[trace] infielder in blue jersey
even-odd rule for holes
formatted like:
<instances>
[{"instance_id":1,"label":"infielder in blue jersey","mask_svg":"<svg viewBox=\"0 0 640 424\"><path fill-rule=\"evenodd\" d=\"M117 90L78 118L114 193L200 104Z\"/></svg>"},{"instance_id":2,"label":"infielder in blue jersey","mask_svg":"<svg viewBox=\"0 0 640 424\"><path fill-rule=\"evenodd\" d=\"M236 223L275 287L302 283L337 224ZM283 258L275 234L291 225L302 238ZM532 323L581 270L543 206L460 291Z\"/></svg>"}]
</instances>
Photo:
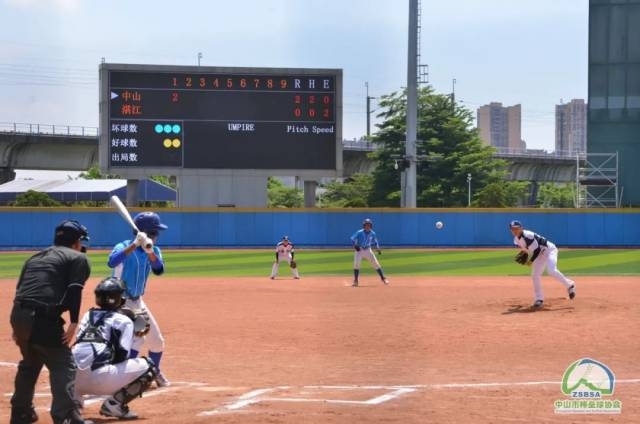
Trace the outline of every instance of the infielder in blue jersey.
<instances>
[{"instance_id":1,"label":"infielder in blue jersey","mask_svg":"<svg viewBox=\"0 0 640 424\"><path fill-rule=\"evenodd\" d=\"M354 233L351 238L355 252L354 253L354 278L352 286L357 288L359 275L360 265L363 258L368 260L376 270L382 281L385 285L390 283L389 281L385 276L381 267L372 249L375 245L378 255L382 254L376 234L372 229L373 224L371 220L367 218L363 222L363 228Z\"/></svg>"},{"instance_id":2,"label":"infielder in blue jersey","mask_svg":"<svg viewBox=\"0 0 640 424\"><path fill-rule=\"evenodd\" d=\"M142 299L146 286L149 274L161 275L164 271L164 263L160 249L156 244L160 231L169 228L160 222L160 217L155 212L143 212L135 215L134 222L139 230L133 239L125 240L114 247L108 259L108 266L113 269L113 276L119 278L124 281L126 288L126 301L124 306L129 309L146 311L149 318L150 330L146 337L135 337L130 352L130 358L136 358L145 340L148 342L149 352L148 356L154 363L159 370L164 347L164 339L158 324L153 315ZM170 383L160 370L155 378L156 384L160 387L168 386Z\"/></svg>"}]
</instances>

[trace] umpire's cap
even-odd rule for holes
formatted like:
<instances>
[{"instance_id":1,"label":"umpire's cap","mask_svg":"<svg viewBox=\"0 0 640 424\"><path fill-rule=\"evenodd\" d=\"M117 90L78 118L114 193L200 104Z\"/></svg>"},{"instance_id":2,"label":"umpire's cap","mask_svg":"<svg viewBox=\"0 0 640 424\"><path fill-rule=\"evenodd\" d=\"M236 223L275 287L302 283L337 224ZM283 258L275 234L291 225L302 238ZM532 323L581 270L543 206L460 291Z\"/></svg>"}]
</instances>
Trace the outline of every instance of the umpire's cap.
<instances>
[{"instance_id":1,"label":"umpire's cap","mask_svg":"<svg viewBox=\"0 0 640 424\"><path fill-rule=\"evenodd\" d=\"M147 211L137 214L134 218L134 222L140 231L148 233L154 231L164 230L168 228L165 224L161 223L160 218L158 214L154 212Z\"/></svg>"},{"instance_id":2,"label":"umpire's cap","mask_svg":"<svg viewBox=\"0 0 640 424\"><path fill-rule=\"evenodd\" d=\"M509 227L512 228L521 228L523 227L522 223L518 220L514 220L510 222Z\"/></svg>"},{"instance_id":3,"label":"umpire's cap","mask_svg":"<svg viewBox=\"0 0 640 424\"><path fill-rule=\"evenodd\" d=\"M70 246L79 240L89 240L88 231L86 227L81 224L76 220L64 220L55 228L54 243L56 245Z\"/></svg>"}]
</instances>

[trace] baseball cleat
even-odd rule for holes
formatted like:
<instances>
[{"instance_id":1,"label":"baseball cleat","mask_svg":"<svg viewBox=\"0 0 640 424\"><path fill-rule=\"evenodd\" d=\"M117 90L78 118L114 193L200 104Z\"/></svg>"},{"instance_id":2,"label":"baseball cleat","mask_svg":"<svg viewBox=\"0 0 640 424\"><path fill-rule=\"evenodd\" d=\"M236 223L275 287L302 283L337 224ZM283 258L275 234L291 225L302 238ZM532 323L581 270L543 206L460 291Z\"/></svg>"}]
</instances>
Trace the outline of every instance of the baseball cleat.
<instances>
[{"instance_id":1,"label":"baseball cleat","mask_svg":"<svg viewBox=\"0 0 640 424\"><path fill-rule=\"evenodd\" d=\"M113 417L124 420L130 420L137 419L138 415L130 411L127 405L124 405L112 399L108 399L103 402L99 414L108 417Z\"/></svg>"},{"instance_id":2,"label":"baseball cleat","mask_svg":"<svg viewBox=\"0 0 640 424\"><path fill-rule=\"evenodd\" d=\"M271 280L275 280L275 277L270 277Z\"/></svg>"},{"instance_id":3,"label":"baseball cleat","mask_svg":"<svg viewBox=\"0 0 640 424\"><path fill-rule=\"evenodd\" d=\"M543 300L536 300L532 306L532 308L537 309L539 309L543 307Z\"/></svg>"},{"instance_id":4,"label":"baseball cleat","mask_svg":"<svg viewBox=\"0 0 640 424\"><path fill-rule=\"evenodd\" d=\"M352 287L358 287L358 281L356 280L354 280L352 284Z\"/></svg>"},{"instance_id":5,"label":"baseball cleat","mask_svg":"<svg viewBox=\"0 0 640 424\"><path fill-rule=\"evenodd\" d=\"M388 285L390 283L388 279L387 278L383 278L385 279L382 279L382 282L386 285Z\"/></svg>"},{"instance_id":6,"label":"baseball cleat","mask_svg":"<svg viewBox=\"0 0 640 424\"><path fill-rule=\"evenodd\" d=\"M158 388L159 387L166 387L171 385L170 381L166 378L162 372L159 372L155 378L155 382Z\"/></svg>"},{"instance_id":7,"label":"baseball cleat","mask_svg":"<svg viewBox=\"0 0 640 424\"><path fill-rule=\"evenodd\" d=\"M299 276L295 276L294 279L298 280L301 278Z\"/></svg>"},{"instance_id":8,"label":"baseball cleat","mask_svg":"<svg viewBox=\"0 0 640 424\"><path fill-rule=\"evenodd\" d=\"M576 294L575 285L575 283L568 288L568 293L569 297L571 300L575 298Z\"/></svg>"}]
</instances>

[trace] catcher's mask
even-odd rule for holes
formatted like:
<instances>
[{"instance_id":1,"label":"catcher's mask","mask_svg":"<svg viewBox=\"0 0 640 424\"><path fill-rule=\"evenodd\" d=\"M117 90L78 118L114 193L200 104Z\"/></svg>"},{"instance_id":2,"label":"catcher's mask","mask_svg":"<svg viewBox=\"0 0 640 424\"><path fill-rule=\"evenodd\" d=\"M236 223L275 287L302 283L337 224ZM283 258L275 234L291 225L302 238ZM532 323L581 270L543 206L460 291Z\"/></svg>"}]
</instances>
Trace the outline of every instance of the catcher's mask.
<instances>
[{"instance_id":1,"label":"catcher's mask","mask_svg":"<svg viewBox=\"0 0 640 424\"><path fill-rule=\"evenodd\" d=\"M96 298L96 303L100 308L108 310L114 310L120 307L124 303L125 299L124 295L125 293L125 286L123 281L116 277L108 277L101 281L96 287L94 291Z\"/></svg>"}]
</instances>

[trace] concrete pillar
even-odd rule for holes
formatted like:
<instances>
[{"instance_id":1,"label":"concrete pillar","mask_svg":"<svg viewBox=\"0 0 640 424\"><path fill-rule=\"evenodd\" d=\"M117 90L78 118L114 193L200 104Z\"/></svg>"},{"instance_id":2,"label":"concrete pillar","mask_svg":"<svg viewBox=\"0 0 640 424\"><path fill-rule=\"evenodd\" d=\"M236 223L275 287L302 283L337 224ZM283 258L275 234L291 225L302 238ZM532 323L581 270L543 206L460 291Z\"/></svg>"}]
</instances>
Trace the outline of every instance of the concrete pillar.
<instances>
[{"instance_id":1,"label":"concrete pillar","mask_svg":"<svg viewBox=\"0 0 640 424\"><path fill-rule=\"evenodd\" d=\"M16 175L15 171L13 169L6 167L8 168L0 168L0 184L3 184L10 181L14 180Z\"/></svg>"},{"instance_id":2,"label":"concrete pillar","mask_svg":"<svg viewBox=\"0 0 640 424\"><path fill-rule=\"evenodd\" d=\"M135 179L127 179L126 196L126 205L129 207L138 207L139 203L138 192L139 180Z\"/></svg>"},{"instance_id":3,"label":"concrete pillar","mask_svg":"<svg viewBox=\"0 0 640 424\"><path fill-rule=\"evenodd\" d=\"M318 181L304 181L304 208L312 208L316 206L316 198L315 200L317 185L318 187Z\"/></svg>"}]
</instances>

